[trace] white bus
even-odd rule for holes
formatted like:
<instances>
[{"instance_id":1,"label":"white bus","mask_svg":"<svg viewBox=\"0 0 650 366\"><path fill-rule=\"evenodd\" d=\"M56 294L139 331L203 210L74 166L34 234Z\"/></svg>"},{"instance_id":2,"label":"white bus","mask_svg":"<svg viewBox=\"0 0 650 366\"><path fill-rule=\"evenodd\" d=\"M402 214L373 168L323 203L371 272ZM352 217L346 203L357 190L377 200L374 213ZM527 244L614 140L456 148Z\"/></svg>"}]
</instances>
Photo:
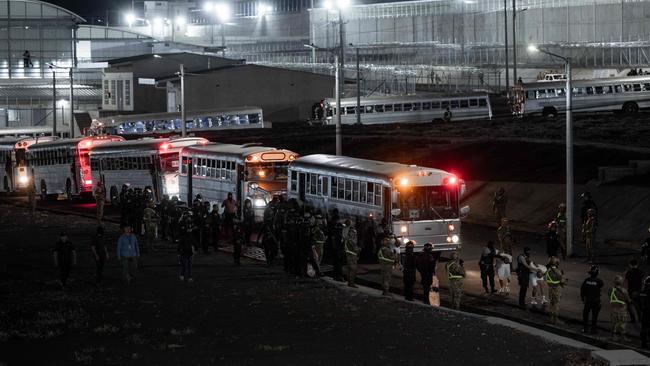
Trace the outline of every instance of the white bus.
<instances>
[{"instance_id":1,"label":"white bus","mask_svg":"<svg viewBox=\"0 0 650 366\"><path fill-rule=\"evenodd\" d=\"M48 136L52 136L52 126L24 126L22 127L0 128L0 137L29 137ZM64 138L69 136L69 131L65 129L57 131L56 136Z\"/></svg>"},{"instance_id":2,"label":"white bus","mask_svg":"<svg viewBox=\"0 0 650 366\"><path fill-rule=\"evenodd\" d=\"M13 151L11 157L11 162L13 166L13 181L12 190L16 191L21 190L25 190L32 181L31 171L28 167L27 160L27 153L30 147L36 144L57 140L59 138L55 136L38 136L34 137L28 137L16 138Z\"/></svg>"},{"instance_id":3,"label":"white bus","mask_svg":"<svg viewBox=\"0 0 650 366\"><path fill-rule=\"evenodd\" d=\"M572 81L572 112L621 111L631 114L637 112L641 109L650 107L650 76L635 76L631 77L608 78ZM521 115L526 114L540 114L546 117L555 117L558 113L566 111L566 81L553 82L543 82L529 83L518 86L513 89L513 113Z\"/></svg>"},{"instance_id":4,"label":"white bus","mask_svg":"<svg viewBox=\"0 0 650 366\"><path fill-rule=\"evenodd\" d=\"M0 192L9 192L13 191L14 181L14 165L12 156L13 156L15 144L18 138L6 136L7 137L0 137L0 162L2 169L1 175L2 179L2 186L0 186Z\"/></svg>"},{"instance_id":5,"label":"white bus","mask_svg":"<svg viewBox=\"0 0 650 366\"><path fill-rule=\"evenodd\" d=\"M257 107L241 107L227 109L187 112L186 128L189 133L234 129L257 128L267 128L271 127L270 123L264 121L262 109ZM154 135L180 133L181 129L181 112L164 112L147 114L104 117L99 119L99 124L106 133L121 135Z\"/></svg>"},{"instance_id":6,"label":"white bus","mask_svg":"<svg viewBox=\"0 0 650 366\"><path fill-rule=\"evenodd\" d=\"M110 143L99 146L91 151L90 158L93 181L102 181L107 190L107 201L112 201L119 195L122 185L128 185L132 188L144 188L150 186L157 201L161 200L163 195L179 196L179 180L178 176L179 153L182 148L194 145L206 145L209 141L203 138L190 137L188 138L160 138L156 139L148 138Z\"/></svg>"},{"instance_id":7,"label":"white bus","mask_svg":"<svg viewBox=\"0 0 650 366\"><path fill-rule=\"evenodd\" d=\"M464 192L464 183L456 175L437 169L407 165L391 162L385 162L330 155L318 154L301 157L291 163L289 169L290 179L288 187L288 198L296 198L317 209L327 212L337 208L342 219L348 218L373 219L379 221L385 219L392 229L394 234L404 243L412 239L416 244L416 250L420 251L425 243L432 242L435 251L457 250L461 245L461 214L466 215L469 211L469 207L459 208L459 198Z\"/></svg>"},{"instance_id":8,"label":"white bus","mask_svg":"<svg viewBox=\"0 0 650 366\"><path fill-rule=\"evenodd\" d=\"M242 202L246 199L250 199L253 205L257 220L261 221L264 209L275 195L286 195L287 179L287 171L289 163L297 158L298 154L288 150L252 145L214 144L195 146L184 148L181 153L181 170L180 193L183 198L201 194L204 200L220 204L231 192L238 203L240 216L243 207ZM192 174L188 176L188 168L191 164Z\"/></svg>"},{"instance_id":9,"label":"white bus","mask_svg":"<svg viewBox=\"0 0 650 366\"><path fill-rule=\"evenodd\" d=\"M360 98L361 124L417 123L427 123L443 119L445 111L449 108L451 115L451 121L478 119L492 119L492 110L488 94L481 95L453 95L449 96L431 95L420 95L397 97L393 96ZM357 106L357 98L343 98L341 102L341 124L355 124L357 120L356 112ZM326 111L325 124L336 124L336 99L326 99L325 104Z\"/></svg>"},{"instance_id":10,"label":"white bus","mask_svg":"<svg viewBox=\"0 0 650 366\"><path fill-rule=\"evenodd\" d=\"M106 135L100 135L70 139L63 139L35 144L27 150L27 163L30 169L37 190L43 195L53 197L66 193L69 199L73 196L83 196L88 197L92 196L93 184L90 167L89 152L96 146L114 141L122 141L123 137Z\"/></svg>"}]
</instances>

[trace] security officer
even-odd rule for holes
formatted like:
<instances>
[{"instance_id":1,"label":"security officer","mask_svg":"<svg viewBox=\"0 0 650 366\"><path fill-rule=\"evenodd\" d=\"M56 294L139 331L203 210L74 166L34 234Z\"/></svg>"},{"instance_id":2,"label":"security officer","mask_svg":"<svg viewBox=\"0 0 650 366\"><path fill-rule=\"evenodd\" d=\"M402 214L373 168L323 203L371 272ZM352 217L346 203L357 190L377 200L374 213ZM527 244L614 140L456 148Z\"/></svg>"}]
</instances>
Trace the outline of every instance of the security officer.
<instances>
[{"instance_id":1,"label":"security officer","mask_svg":"<svg viewBox=\"0 0 650 366\"><path fill-rule=\"evenodd\" d=\"M581 208L581 217L583 225L587 220L588 218L588 211L592 208L595 212L595 219L596 217L595 223L597 227L597 213L598 209L596 204L593 200L590 192L587 191L582 194L581 197L583 201Z\"/></svg>"},{"instance_id":2,"label":"security officer","mask_svg":"<svg viewBox=\"0 0 650 366\"><path fill-rule=\"evenodd\" d=\"M446 266L446 270L449 282L449 286L451 297L452 308L458 310L460 309L460 305L463 292L463 284L466 273L463 267L463 260L459 256L458 252L453 252L451 258L450 262Z\"/></svg>"},{"instance_id":3,"label":"security officer","mask_svg":"<svg viewBox=\"0 0 650 366\"><path fill-rule=\"evenodd\" d=\"M285 262L285 271L290 274L292 273L296 275L300 274L300 270L297 265L297 260L298 254L297 252L299 241L300 218L296 201L291 201L289 204L289 209L286 214L283 224L284 241L285 247L283 251Z\"/></svg>"},{"instance_id":4,"label":"security officer","mask_svg":"<svg viewBox=\"0 0 650 366\"><path fill-rule=\"evenodd\" d=\"M154 202L148 202L147 207L144 211L143 218L145 225L146 241L147 245L146 246L147 250L152 249L150 250L155 251L154 243L156 236L157 231L160 218L158 214L154 208Z\"/></svg>"},{"instance_id":5,"label":"security officer","mask_svg":"<svg viewBox=\"0 0 650 366\"><path fill-rule=\"evenodd\" d=\"M388 296L390 293L390 285L392 274L393 265L395 264L395 253L390 247L390 238L384 238L382 242L382 246L378 252L378 256L381 272L382 281L383 295Z\"/></svg>"},{"instance_id":6,"label":"security officer","mask_svg":"<svg viewBox=\"0 0 650 366\"><path fill-rule=\"evenodd\" d=\"M583 333L587 333L589 317L591 312L591 325L590 334L597 334L597 325L599 312L601 308L601 290L604 285L603 281L598 277L599 273L599 267L595 265L592 265L589 271L589 277L585 279L581 287L581 298L584 304L583 311Z\"/></svg>"},{"instance_id":7,"label":"security officer","mask_svg":"<svg viewBox=\"0 0 650 366\"><path fill-rule=\"evenodd\" d=\"M317 257L316 261L320 267L322 260L324 244L327 238L324 232L324 222L321 214L317 212L315 219L316 219L314 224L312 228L312 244Z\"/></svg>"},{"instance_id":8,"label":"security officer","mask_svg":"<svg viewBox=\"0 0 650 366\"><path fill-rule=\"evenodd\" d=\"M626 335L626 329L627 323L630 320L627 305L630 301L627 291L623 286L623 276L617 275L614 279L614 287L611 288L609 296L610 300L610 305L612 306L611 317L611 322L613 326L613 341L619 341L619 337L622 337L624 341L628 342L629 340Z\"/></svg>"},{"instance_id":9,"label":"security officer","mask_svg":"<svg viewBox=\"0 0 650 366\"><path fill-rule=\"evenodd\" d=\"M158 204L157 209L160 220L159 237L163 239L163 240L167 240L168 218L168 207L170 203L169 199L169 195L165 194L162 198L161 202Z\"/></svg>"},{"instance_id":10,"label":"security officer","mask_svg":"<svg viewBox=\"0 0 650 366\"><path fill-rule=\"evenodd\" d=\"M359 256L361 249L357 243L357 234L356 229L352 226L351 222L348 218L345 222L345 227L343 230L343 240L345 251L348 269L348 286L353 287L358 287L355 283L358 267L357 265Z\"/></svg>"},{"instance_id":11,"label":"security officer","mask_svg":"<svg viewBox=\"0 0 650 366\"><path fill-rule=\"evenodd\" d=\"M561 295L561 288L566 284L566 280L563 277L563 271L559 269L559 259L556 257L550 257L547 266L547 271L544 278L549 290L549 296L550 300L549 304L550 324L557 325L558 323L558 318Z\"/></svg>"},{"instance_id":12,"label":"security officer","mask_svg":"<svg viewBox=\"0 0 650 366\"><path fill-rule=\"evenodd\" d=\"M99 224L103 217L104 207L106 199L106 191L103 182L98 181L94 192L94 196L96 201L96 216Z\"/></svg>"},{"instance_id":13,"label":"security officer","mask_svg":"<svg viewBox=\"0 0 650 366\"><path fill-rule=\"evenodd\" d=\"M587 260L591 263L594 258L594 252L596 229L597 226L596 221L596 213L595 209L588 209L587 212L587 217L582 227L582 232L585 243L585 247L587 256Z\"/></svg>"},{"instance_id":14,"label":"security officer","mask_svg":"<svg viewBox=\"0 0 650 366\"><path fill-rule=\"evenodd\" d=\"M417 270L420 272L421 282L423 290L423 296L422 301L426 304L430 304L429 291L433 283L433 277L435 274L437 259L433 252L433 247L432 243L426 243L424 246L423 251L418 254L416 261Z\"/></svg>"},{"instance_id":15,"label":"security officer","mask_svg":"<svg viewBox=\"0 0 650 366\"><path fill-rule=\"evenodd\" d=\"M507 254L512 255L512 251L513 241L514 241L508 219L504 217L501 219L501 223L497 231L497 237L499 241L499 252Z\"/></svg>"},{"instance_id":16,"label":"security officer","mask_svg":"<svg viewBox=\"0 0 650 366\"><path fill-rule=\"evenodd\" d=\"M566 208L566 204L562 203L558 207L558 212L556 216L555 221L557 224L557 234L560 246L560 250L562 255L562 260L566 259L567 250L566 246L567 234L567 225Z\"/></svg>"},{"instance_id":17,"label":"security officer","mask_svg":"<svg viewBox=\"0 0 650 366\"><path fill-rule=\"evenodd\" d=\"M405 254L403 264L403 272L404 294L405 300L409 301L413 301L413 289L416 279L417 258L414 252L414 241L408 241L405 246ZM429 288L423 289L423 291L426 295L427 299L429 296Z\"/></svg>"}]
</instances>

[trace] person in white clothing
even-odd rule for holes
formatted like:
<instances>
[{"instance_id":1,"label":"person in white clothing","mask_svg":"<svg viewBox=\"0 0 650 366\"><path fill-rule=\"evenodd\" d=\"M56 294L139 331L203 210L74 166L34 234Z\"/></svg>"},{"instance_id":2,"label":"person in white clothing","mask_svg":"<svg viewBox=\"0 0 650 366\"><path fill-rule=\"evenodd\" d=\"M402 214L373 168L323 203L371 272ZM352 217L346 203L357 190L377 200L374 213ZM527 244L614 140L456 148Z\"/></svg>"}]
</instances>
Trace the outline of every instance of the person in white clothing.
<instances>
[{"instance_id":1,"label":"person in white clothing","mask_svg":"<svg viewBox=\"0 0 650 366\"><path fill-rule=\"evenodd\" d=\"M506 253L501 253L496 259L497 275L500 287L498 292L506 295L507 296L510 292L510 282L511 270L512 256Z\"/></svg>"},{"instance_id":2,"label":"person in white clothing","mask_svg":"<svg viewBox=\"0 0 650 366\"><path fill-rule=\"evenodd\" d=\"M531 301L531 305L538 305L536 304L544 305L549 302L545 296L545 285L544 276L547 270L547 268L543 265L538 265L531 261L530 266L535 271L531 271L530 276L530 285L532 288Z\"/></svg>"}]
</instances>

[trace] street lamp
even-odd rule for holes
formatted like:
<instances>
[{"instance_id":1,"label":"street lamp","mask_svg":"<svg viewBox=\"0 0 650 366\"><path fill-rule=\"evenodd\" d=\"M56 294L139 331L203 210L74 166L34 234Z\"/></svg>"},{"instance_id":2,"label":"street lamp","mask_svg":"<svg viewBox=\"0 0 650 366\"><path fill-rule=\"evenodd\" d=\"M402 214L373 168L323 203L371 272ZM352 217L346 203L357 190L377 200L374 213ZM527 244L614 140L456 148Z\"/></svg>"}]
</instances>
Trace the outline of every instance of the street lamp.
<instances>
[{"instance_id":1,"label":"street lamp","mask_svg":"<svg viewBox=\"0 0 650 366\"><path fill-rule=\"evenodd\" d=\"M225 57L225 25L227 21L231 18L231 11L229 5L226 3L220 2L216 3L210 2L206 2L203 6L203 10L207 13L214 17L219 21L221 28L221 37L222 57ZM214 44L214 24L213 22L211 32L211 44Z\"/></svg>"},{"instance_id":2,"label":"street lamp","mask_svg":"<svg viewBox=\"0 0 650 366\"><path fill-rule=\"evenodd\" d=\"M181 94L180 100L181 112L181 137L187 137L186 115L185 98L185 72L184 65L182 61L171 58L169 59L179 62L179 70L178 74L180 78L181 90L180 94ZM162 59L164 58L159 55L155 54L153 58Z\"/></svg>"},{"instance_id":3,"label":"street lamp","mask_svg":"<svg viewBox=\"0 0 650 366\"><path fill-rule=\"evenodd\" d=\"M566 82L566 89L565 93L566 101L566 191L567 221L567 256L572 254L573 235L574 199L574 180L573 176L574 172L573 165L573 141L572 118L572 87L571 64L571 58L556 54L540 48L534 45L529 45L527 51L533 53L540 52L562 60L565 64Z\"/></svg>"},{"instance_id":4,"label":"street lamp","mask_svg":"<svg viewBox=\"0 0 650 366\"><path fill-rule=\"evenodd\" d=\"M57 116L56 117L57 108L57 104L64 108L67 103L62 103L63 99L57 103L56 82L56 73L55 69L66 69L65 67L61 67L55 64L51 63L47 63L48 67L52 71L53 83L53 136L57 135L56 134ZM74 91L73 82L74 84L73 65L69 69L69 80L70 78L69 94L70 102L69 100L70 114L70 130L69 132L70 138L74 138L75 134L74 121Z\"/></svg>"},{"instance_id":5,"label":"street lamp","mask_svg":"<svg viewBox=\"0 0 650 366\"><path fill-rule=\"evenodd\" d=\"M267 4L262 3L258 3L260 4L257 4L257 14L259 17L263 17L268 14L270 14L273 10L272 6Z\"/></svg>"},{"instance_id":6,"label":"street lamp","mask_svg":"<svg viewBox=\"0 0 650 366\"><path fill-rule=\"evenodd\" d=\"M134 13L130 12L125 15L126 24L127 23L129 27L132 27L133 24L136 20L137 19Z\"/></svg>"}]
</instances>

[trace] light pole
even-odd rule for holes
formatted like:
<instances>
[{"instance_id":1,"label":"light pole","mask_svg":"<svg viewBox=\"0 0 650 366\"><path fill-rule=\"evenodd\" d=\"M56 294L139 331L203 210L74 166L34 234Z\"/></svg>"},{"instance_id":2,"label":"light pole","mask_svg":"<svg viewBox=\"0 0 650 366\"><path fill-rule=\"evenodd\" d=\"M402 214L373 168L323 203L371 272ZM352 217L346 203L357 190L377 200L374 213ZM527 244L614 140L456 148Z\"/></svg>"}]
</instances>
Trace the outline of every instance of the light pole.
<instances>
[{"instance_id":1,"label":"light pole","mask_svg":"<svg viewBox=\"0 0 650 366\"><path fill-rule=\"evenodd\" d=\"M220 24L221 28L221 37L222 57L226 58L225 57L226 42L225 41L225 28L226 22L230 19L231 15L230 7L227 3L221 2L211 2L207 1L209 2L204 3L203 9L205 12L210 14L218 20ZM214 25L213 23L211 33L211 43L214 44Z\"/></svg>"},{"instance_id":2,"label":"light pole","mask_svg":"<svg viewBox=\"0 0 650 366\"><path fill-rule=\"evenodd\" d=\"M509 0L504 0L504 30L505 30L504 34L505 56L505 87L507 93L509 86L509 71L508 48L508 37L507 14L507 1Z\"/></svg>"},{"instance_id":3,"label":"light pole","mask_svg":"<svg viewBox=\"0 0 650 366\"><path fill-rule=\"evenodd\" d=\"M57 132L57 119L56 112L57 114L56 97L56 74L54 66L50 63L49 67L52 72L53 84L53 123L52 136L56 136Z\"/></svg>"},{"instance_id":4,"label":"light pole","mask_svg":"<svg viewBox=\"0 0 650 366\"><path fill-rule=\"evenodd\" d=\"M574 222L574 181L573 140L572 117L572 86L571 63L571 58L559 55L539 48L531 44L528 48L529 52L540 52L559 59L563 60L565 64L566 80L566 90L565 94L566 100L566 191L567 221L567 256L572 254Z\"/></svg>"},{"instance_id":5,"label":"light pole","mask_svg":"<svg viewBox=\"0 0 650 366\"><path fill-rule=\"evenodd\" d=\"M357 93L356 104L356 122L359 126L360 125L362 124L361 119L361 107L360 100L361 96L360 79L360 67L359 52L359 48L357 47L355 48L356 54L356 89Z\"/></svg>"},{"instance_id":6,"label":"light pole","mask_svg":"<svg viewBox=\"0 0 650 366\"><path fill-rule=\"evenodd\" d=\"M168 58L175 61L179 63L179 70L178 74L180 79L180 101L181 123L181 137L187 137L186 115L185 96L185 77L186 75L183 61L168 57L164 58L160 55L155 54L153 58L162 59Z\"/></svg>"},{"instance_id":7,"label":"light pole","mask_svg":"<svg viewBox=\"0 0 650 366\"><path fill-rule=\"evenodd\" d=\"M512 29L513 59L513 86L517 84L518 79L517 74L517 53L516 30L516 17L517 13L516 6L516 0L512 0Z\"/></svg>"}]
</instances>

